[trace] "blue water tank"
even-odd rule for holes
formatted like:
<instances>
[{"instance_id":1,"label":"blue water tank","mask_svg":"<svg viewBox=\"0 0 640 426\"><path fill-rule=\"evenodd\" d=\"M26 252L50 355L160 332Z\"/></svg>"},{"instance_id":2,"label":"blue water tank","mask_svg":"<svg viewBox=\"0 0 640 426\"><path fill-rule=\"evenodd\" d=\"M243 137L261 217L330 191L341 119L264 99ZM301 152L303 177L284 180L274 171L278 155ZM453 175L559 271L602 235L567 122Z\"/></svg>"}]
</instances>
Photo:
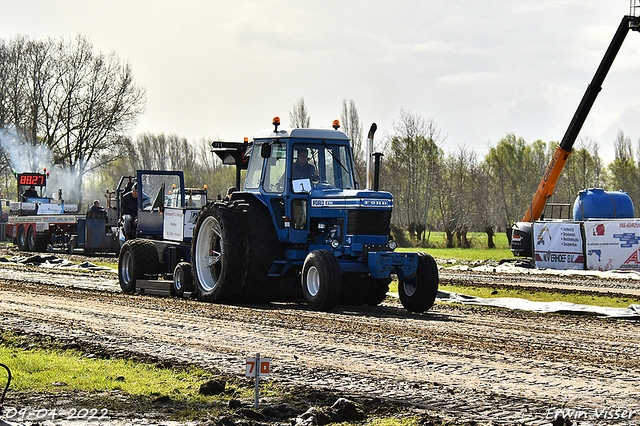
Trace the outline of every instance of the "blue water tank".
<instances>
[{"instance_id":1,"label":"blue water tank","mask_svg":"<svg viewBox=\"0 0 640 426\"><path fill-rule=\"evenodd\" d=\"M601 188L592 188L580 191L574 202L573 209L573 216L574 220L579 221L590 219L603 219L630 218L634 218L634 208L632 200L626 192L622 191L606 191Z\"/></svg>"}]
</instances>

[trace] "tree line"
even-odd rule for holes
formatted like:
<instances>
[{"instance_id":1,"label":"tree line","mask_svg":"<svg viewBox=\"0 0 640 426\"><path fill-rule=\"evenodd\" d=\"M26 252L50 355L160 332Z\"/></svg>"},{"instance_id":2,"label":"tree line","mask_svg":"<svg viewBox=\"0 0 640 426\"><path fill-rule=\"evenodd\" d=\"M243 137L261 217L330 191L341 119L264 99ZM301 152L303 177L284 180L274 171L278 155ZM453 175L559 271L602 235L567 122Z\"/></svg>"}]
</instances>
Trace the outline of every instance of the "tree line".
<instances>
[{"instance_id":1,"label":"tree line","mask_svg":"<svg viewBox=\"0 0 640 426\"><path fill-rule=\"evenodd\" d=\"M187 185L193 187L207 186L210 199L223 194L235 183L235 170L223 165L209 149L212 140L189 141L177 135L143 134L131 137L130 132L145 106L145 90L134 81L131 66L113 54L94 53L92 44L83 35L71 40L31 40L22 35L9 40L0 40L0 178L4 198L16 198L14 171L37 171L49 166L53 174L65 175L67 199L87 204L95 198L103 200L106 189L113 189L121 176L133 175L137 169L184 170ZM530 143L509 132L482 157L465 146L448 153L443 148L445 140L434 119L421 117L401 108L390 135L376 140L375 150L383 153L380 186L394 195L393 226L408 231L414 245L429 247L431 231L446 232L448 246L469 247L468 232L487 232L490 247L496 232L509 232L512 223L523 218L558 142L535 141ZM627 191L638 208L640 189L637 183L640 170L640 140L635 150L632 141L621 130L614 142L615 158L608 166L602 163L597 142L587 138L578 140L558 182L552 202L571 205L580 190L592 187ZM352 140L356 176L363 188L365 184L365 134L354 100L343 100L340 115L342 129ZM311 118L302 97L295 102L289 115L291 127L311 127ZM569 217L568 208L563 206L562 216Z\"/></svg>"},{"instance_id":2,"label":"tree line","mask_svg":"<svg viewBox=\"0 0 640 426\"><path fill-rule=\"evenodd\" d=\"M494 246L493 238L496 232L506 232L509 239L512 224L523 218L558 145L556 141L546 142L539 140L529 143L510 132L487 151L483 158L467 147L460 147L451 153L443 151L444 138L434 119L421 117L401 108L399 117L393 124L393 132L376 146L384 155L381 171L381 188L394 194L393 225L400 230L407 230L411 239L405 245L431 246L430 231L445 232L447 247L470 247L469 231L487 233L489 248ZM582 138L577 141L557 183L554 194L545 213L549 217L571 219L574 200L580 191L589 188L603 188L609 190L622 190L628 193L634 203L635 211L640 207L640 138L634 151L632 140L620 130L614 143L615 159L606 166L600 156L598 143L590 138ZM362 187L365 181L364 133L353 100L344 100L341 116L342 128L352 141L356 174ZM304 99L300 98L294 105L290 118L293 127L309 127L311 119L307 115Z\"/></svg>"}]
</instances>

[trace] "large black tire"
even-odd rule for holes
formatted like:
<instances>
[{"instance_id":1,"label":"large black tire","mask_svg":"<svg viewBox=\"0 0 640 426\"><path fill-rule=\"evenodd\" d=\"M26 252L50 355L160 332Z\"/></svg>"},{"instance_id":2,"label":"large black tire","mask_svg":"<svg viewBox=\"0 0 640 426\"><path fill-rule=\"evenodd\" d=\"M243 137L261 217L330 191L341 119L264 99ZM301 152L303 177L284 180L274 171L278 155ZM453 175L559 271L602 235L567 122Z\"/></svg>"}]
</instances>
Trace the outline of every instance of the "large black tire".
<instances>
[{"instance_id":1,"label":"large black tire","mask_svg":"<svg viewBox=\"0 0 640 426\"><path fill-rule=\"evenodd\" d=\"M28 251L32 252L36 251L37 242L36 231L35 233L35 228L34 226L30 226L27 231L27 235L26 239L27 243L27 247Z\"/></svg>"},{"instance_id":2,"label":"large black tire","mask_svg":"<svg viewBox=\"0 0 640 426\"><path fill-rule=\"evenodd\" d=\"M439 280L438 269L435 261L432 256L424 252L417 252L418 256L418 266L416 276L410 279L399 279L398 286L400 300L404 308L410 312L421 313L429 310L432 306L437 296Z\"/></svg>"},{"instance_id":3,"label":"large black tire","mask_svg":"<svg viewBox=\"0 0 640 426\"><path fill-rule=\"evenodd\" d=\"M18 249L21 251L26 251L28 250L27 241L27 235L26 230L24 225L20 225L18 228L17 235L17 239L16 237Z\"/></svg>"},{"instance_id":4,"label":"large black tire","mask_svg":"<svg viewBox=\"0 0 640 426\"><path fill-rule=\"evenodd\" d=\"M182 298L185 291L189 292L193 291L193 281L191 271L191 267L190 263L186 262L179 262L174 270L173 275L173 283L171 284L170 291L171 295L173 296Z\"/></svg>"},{"instance_id":5,"label":"large black tire","mask_svg":"<svg viewBox=\"0 0 640 426\"><path fill-rule=\"evenodd\" d=\"M30 226L28 229L26 239L27 246L27 250L31 252L44 252L47 245L47 241L45 237L38 237L36 233L35 226Z\"/></svg>"},{"instance_id":6,"label":"large black tire","mask_svg":"<svg viewBox=\"0 0 640 426\"><path fill-rule=\"evenodd\" d=\"M136 280L142 278L148 274L154 274L160 272L160 264L157 250L153 242L144 240L130 240L125 243L119 253L118 270L119 281L121 288L124 293L134 293L136 289Z\"/></svg>"},{"instance_id":7,"label":"large black tire","mask_svg":"<svg viewBox=\"0 0 640 426\"><path fill-rule=\"evenodd\" d=\"M342 279L340 304L349 305L366 305L377 306L385 299L389 289L391 278L373 278L368 274L343 274Z\"/></svg>"},{"instance_id":8,"label":"large black tire","mask_svg":"<svg viewBox=\"0 0 640 426\"><path fill-rule=\"evenodd\" d=\"M193 234L191 248L191 268L194 284L200 300L208 302L225 302L238 300L244 285L247 273L248 258L247 235L240 213L235 207L235 203L219 202L207 204L199 214Z\"/></svg>"},{"instance_id":9,"label":"large black tire","mask_svg":"<svg viewBox=\"0 0 640 426\"><path fill-rule=\"evenodd\" d=\"M339 300L341 292L341 273L339 263L333 254L327 250L322 249L310 252L305 259L302 271L302 288L304 298L310 308L314 310L323 311L330 311L336 306Z\"/></svg>"},{"instance_id":10,"label":"large black tire","mask_svg":"<svg viewBox=\"0 0 640 426\"><path fill-rule=\"evenodd\" d=\"M242 294L243 301L252 302L269 302L276 299L279 285L279 278L267 276L274 260L282 259L284 258L282 245L278 239L269 210L257 200L250 200L237 205L242 212L248 235L249 260L246 279Z\"/></svg>"},{"instance_id":11,"label":"large black tire","mask_svg":"<svg viewBox=\"0 0 640 426\"><path fill-rule=\"evenodd\" d=\"M367 290L364 299L364 304L374 306L376 306L386 299L389 289L389 285L391 282L391 278L370 278L366 288Z\"/></svg>"}]
</instances>

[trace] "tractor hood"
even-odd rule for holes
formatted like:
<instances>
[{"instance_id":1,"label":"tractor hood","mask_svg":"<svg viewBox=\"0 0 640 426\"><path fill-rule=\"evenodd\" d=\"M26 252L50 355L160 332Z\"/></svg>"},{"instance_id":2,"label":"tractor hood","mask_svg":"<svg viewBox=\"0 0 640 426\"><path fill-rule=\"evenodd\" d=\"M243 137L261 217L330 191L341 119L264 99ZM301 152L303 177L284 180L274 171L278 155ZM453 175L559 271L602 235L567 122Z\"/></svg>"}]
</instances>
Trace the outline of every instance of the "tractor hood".
<instances>
[{"instance_id":1,"label":"tractor hood","mask_svg":"<svg viewBox=\"0 0 640 426\"><path fill-rule=\"evenodd\" d=\"M364 208L387 209L391 210L393 207L393 197L389 192L362 190L348 190L326 189L315 187L310 194L310 208L336 208L340 209L349 208Z\"/></svg>"}]
</instances>

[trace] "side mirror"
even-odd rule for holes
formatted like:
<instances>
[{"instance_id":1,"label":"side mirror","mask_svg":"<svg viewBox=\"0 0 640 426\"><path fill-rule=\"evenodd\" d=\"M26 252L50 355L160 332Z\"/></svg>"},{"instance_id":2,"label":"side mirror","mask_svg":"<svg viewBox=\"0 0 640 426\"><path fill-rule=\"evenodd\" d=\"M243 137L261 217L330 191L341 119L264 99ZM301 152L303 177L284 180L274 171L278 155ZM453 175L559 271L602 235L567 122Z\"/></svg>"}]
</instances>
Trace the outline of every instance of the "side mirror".
<instances>
[{"instance_id":1,"label":"side mirror","mask_svg":"<svg viewBox=\"0 0 640 426\"><path fill-rule=\"evenodd\" d=\"M269 158L271 155L271 144L269 143L265 143L261 145L261 157L264 158Z\"/></svg>"}]
</instances>

